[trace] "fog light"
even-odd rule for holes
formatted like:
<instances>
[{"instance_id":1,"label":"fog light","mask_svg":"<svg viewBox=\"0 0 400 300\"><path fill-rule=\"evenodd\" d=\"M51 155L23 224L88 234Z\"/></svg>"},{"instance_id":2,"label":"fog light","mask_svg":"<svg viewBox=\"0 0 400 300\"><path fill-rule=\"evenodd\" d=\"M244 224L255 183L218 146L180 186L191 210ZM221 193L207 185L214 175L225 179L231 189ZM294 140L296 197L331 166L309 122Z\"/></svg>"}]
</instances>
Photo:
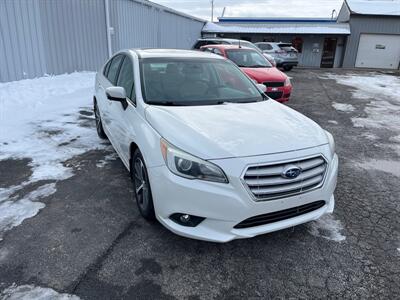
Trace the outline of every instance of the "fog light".
<instances>
[{"instance_id":1,"label":"fog light","mask_svg":"<svg viewBox=\"0 0 400 300\"><path fill-rule=\"evenodd\" d=\"M190 227L195 227L202 222L205 218L203 217L195 216L187 214L179 213L175 213L168 217L176 223L183 226Z\"/></svg>"},{"instance_id":2,"label":"fog light","mask_svg":"<svg viewBox=\"0 0 400 300\"><path fill-rule=\"evenodd\" d=\"M186 214L184 214L180 216L180 220L182 223L186 223L190 221L190 216Z\"/></svg>"}]
</instances>

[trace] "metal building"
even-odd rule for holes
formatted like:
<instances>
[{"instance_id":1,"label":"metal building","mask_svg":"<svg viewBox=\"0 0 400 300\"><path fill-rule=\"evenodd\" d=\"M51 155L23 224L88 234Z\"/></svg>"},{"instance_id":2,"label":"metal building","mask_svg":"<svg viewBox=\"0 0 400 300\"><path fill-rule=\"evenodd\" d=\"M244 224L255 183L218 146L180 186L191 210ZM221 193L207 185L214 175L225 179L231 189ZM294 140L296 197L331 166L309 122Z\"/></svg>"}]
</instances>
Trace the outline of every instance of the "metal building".
<instances>
[{"instance_id":1,"label":"metal building","mask_svg":"<svg viewBox=\"0 0 400 300\"><path fill-rule=\"evenodd\" d=\"M345 0L338 16L338 23L350 23L351 35L347 38L346 49L343 61L343 67L379 68L398 69L400 62L400 1L375 1Z\"/></svg>"},{"instance_id":2,"label":"metal building","mask_svg":"<svg viewBox=\"0 0 400 300\"><path fill-rule=\"evenodd\" d=\"M324 19L316 18L239 18L226 17L220 18L218 23L207 23L203 29L203 37L214 36L243 39L253 42L267 41L280 42L290 42L299 50L299 65L307 67L348 67L398 69L400 62L400 0L345 0L337 18Z\"/></svg>"},{"instance_id":3,"label":"metal building","mask_svg":"<svg viewBox=\"0 0 400 300\"><path fill-rule=\"evenodd\" d=\"M190 48L201 34L201 30L205 21L145 0L0 0L0 82L10 81L41 76L45 74L56 74L84 70L97 70L109 55L123 48L144 47L183 48Z\"/></svg>"},{"instance_id":4,"label":"metal building","mask_svg":"<svg viewBox=\"0 0 400 300\"><path fill-rule=\"evenodd\" d=\"M203 29L203 36L216 36L230 38L244 39L253 42L260 42L264 41L275 42L290 42L299 52L299 65L307 67L340 67L342 60L344 43L346 36L350 34L349 23L337 23L335 19L313 18L247 18L225 17L219 19L219 23L207 23Z\"/></svg>"}]
</instances>

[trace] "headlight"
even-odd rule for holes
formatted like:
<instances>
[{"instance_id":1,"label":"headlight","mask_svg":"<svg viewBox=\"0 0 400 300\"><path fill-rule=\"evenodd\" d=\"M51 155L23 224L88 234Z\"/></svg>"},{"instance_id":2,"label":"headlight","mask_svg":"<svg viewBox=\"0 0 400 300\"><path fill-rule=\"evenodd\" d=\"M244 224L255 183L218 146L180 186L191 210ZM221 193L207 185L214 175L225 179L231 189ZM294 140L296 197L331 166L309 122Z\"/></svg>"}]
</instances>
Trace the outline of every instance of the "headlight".
<instances>
[{"instance_id":1,"label":"headlight","mask_svg":"<svg viewBox=\"0 0 400 300\"><path fill-rule=\"evenodd\" d=\"M328 139L331 152L333 155L335 152L335 142L333 137L331 133L325 130L326 135Z\"/></svg>"},{"instance_id":2,"label":"headlight","mask_svg":"<svg viewBox=\"0 0 400 300\"><path fill-rule=\"evenodd\" d=\"M290 79L288 76L285 80L284 84L285 86L289 86L291 83Z\"/></svg>"},{"instance_id":3,"label":"headlight","mask_svg":"<svg viewBox=\"0 0 400 300\"><path fill-rule=\"evenodd\" d=\"M196 157L176 148L163 139L161 139L160 142L161 151L166 164L169 170L176 175L190 179L197 179L216 182L224 183L228 183L228 179L222 170L217 166L209 162Z\"/></svg>"}]
</instances>

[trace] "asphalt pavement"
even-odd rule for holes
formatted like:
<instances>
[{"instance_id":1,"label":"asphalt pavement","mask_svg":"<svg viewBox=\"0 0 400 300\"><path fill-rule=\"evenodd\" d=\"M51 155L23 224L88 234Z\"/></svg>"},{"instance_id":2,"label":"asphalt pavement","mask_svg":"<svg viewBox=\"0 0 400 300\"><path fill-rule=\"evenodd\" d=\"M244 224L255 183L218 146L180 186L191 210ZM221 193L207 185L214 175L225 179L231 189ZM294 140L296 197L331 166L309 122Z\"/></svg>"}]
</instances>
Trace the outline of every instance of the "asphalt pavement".
<instances>
[{"instance_id":1,"label":"asphalt pavement","mask_svg":"<svg viewBox=\"0 0 400 300\"><path fill-rule=\"evenodd\" d=\"M392 136L400 135L389 128L371 128L355 127L351 118L369 117L365 109L371 99L354 98L354 89L323 77L329 71L296 69L288 73L293 78L294 92L288 105L311 118L334 135L340 163L334 218L344 227L340 232L345 238L341 241L325 238L323 232L319 235L311 234L310 223L258 237L221 244L198 241L176 236L156 222L150 223L141 218L134 202L129 175L121 161L113 156L105 161L113 152L112 147L99 151L90 151L66 161L66 165L72 167L75 175L68 179L56 182L56 192L41 200L46 206L39 214L7 232L0 243L0 292L14 283L18 285L31 284L78 296L83 299L212 299L327 298L400 298L400 172L389 170L400 161L400 154L394 147L384 146L393 144ZM31 174L29 159L0 161L0 187L7 187L26 180ZM333 108L332 103L352 103L354 111L341 111ZM21 198L43 182L27 185L16 193ZM335 73L339 75L351 72L342 70ZM94 126L94 121L90 121L86 126ZM91 114L82 110L83 115Z\"/></svg>"}]
</instances>

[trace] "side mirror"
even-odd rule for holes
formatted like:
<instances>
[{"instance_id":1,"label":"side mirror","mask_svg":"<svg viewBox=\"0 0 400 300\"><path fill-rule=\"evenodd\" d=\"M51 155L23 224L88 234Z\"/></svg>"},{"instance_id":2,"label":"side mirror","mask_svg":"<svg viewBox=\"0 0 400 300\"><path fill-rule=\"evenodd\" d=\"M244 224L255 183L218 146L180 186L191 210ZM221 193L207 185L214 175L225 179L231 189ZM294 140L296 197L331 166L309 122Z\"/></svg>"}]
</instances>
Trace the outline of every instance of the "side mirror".
<instances>
[{"instance_id":1,"label":"side mirror","mask_svg":"<svg viewBox=\"0 0 400 300\"><path fill-rule=\"evenodd\" d=\"M257 84L259 83L256 84L258 89L264 93L267 91L267 87L263 84Z\"/></svg>"},{"instance_id":2,"label":"side mirror","mask_svg":"<svg viewBox=\"0 0 400 300\"><path fill-rule=\"evenodd\" d=\"M109 87L105 90L107 98L111 101L116 101L121 102L126 101L126 92L124 88L116 86L117 87Z\"/></svg>"}]
</instances>

